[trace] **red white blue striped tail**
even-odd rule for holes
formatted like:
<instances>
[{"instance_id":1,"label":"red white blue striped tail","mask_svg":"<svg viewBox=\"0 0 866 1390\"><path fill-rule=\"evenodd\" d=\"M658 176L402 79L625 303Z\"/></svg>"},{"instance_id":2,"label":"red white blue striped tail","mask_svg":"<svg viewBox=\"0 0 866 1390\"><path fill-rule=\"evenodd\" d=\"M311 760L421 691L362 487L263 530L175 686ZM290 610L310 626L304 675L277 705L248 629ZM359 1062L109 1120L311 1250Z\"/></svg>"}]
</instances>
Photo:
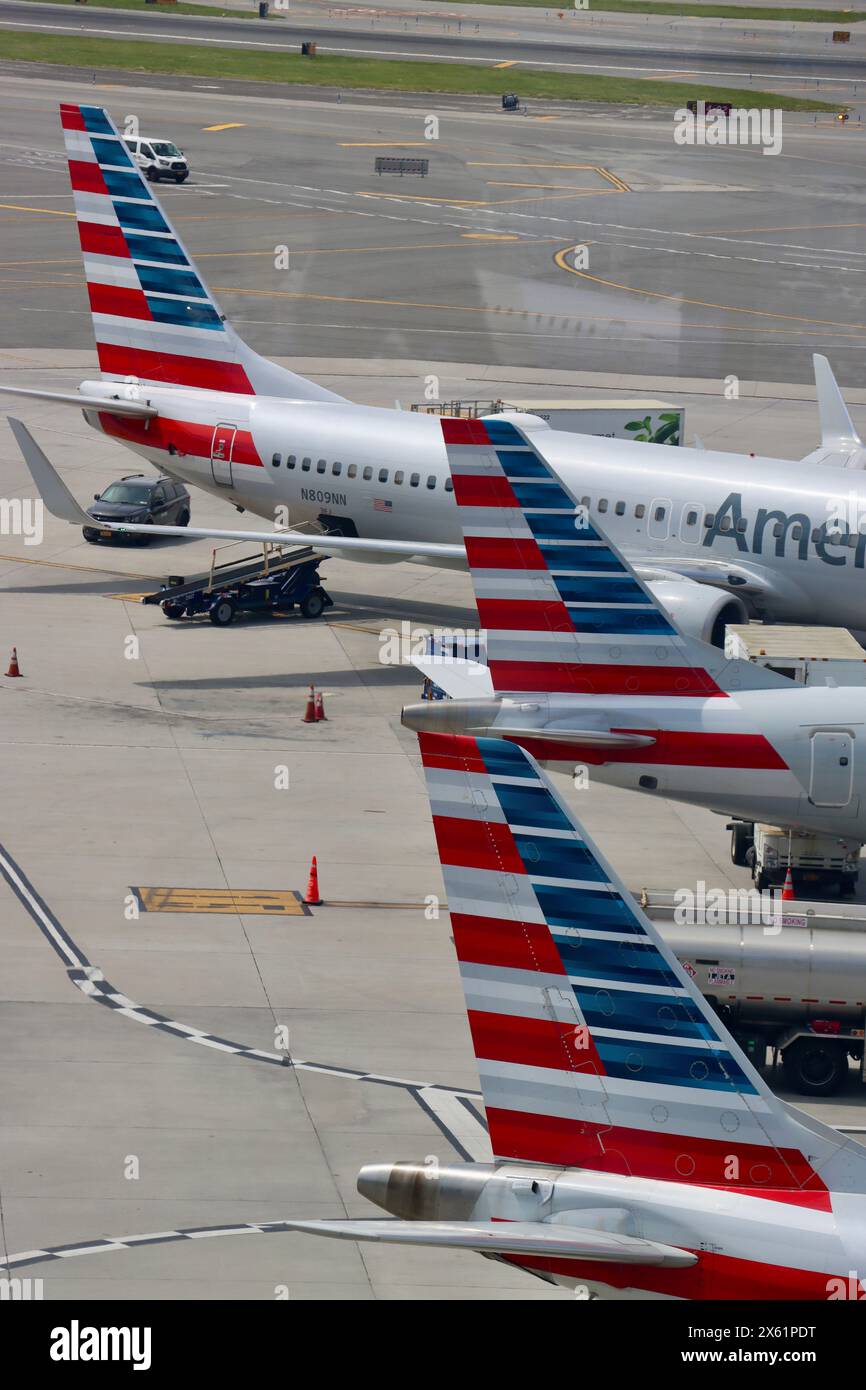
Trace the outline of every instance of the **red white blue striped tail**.
<instances>
[{"instance_id":1,"label":"red white blue striped tail","mask_svg":"<svg viewBox=\"0 0 866 1390\"><path fill-rule=\"evenodd\" d=\"M260 357L247 346L228 324L105 109L94 106L63 103L60 109L101 372L104 377L183 386L247 395L264 394L301 399L340 400L337 396Z\"/></svg>"},{"instance_id":2,"label":"red white blue striped tail","mask_svg":"<svg viewBox=\"0 0 866 1390\"><path fill-rule=\"evenodd\" d=\"M477 420L443 418L442 426L482 628L488 633L488 660L495 689L501 693L539 691L588 695L725 696L710 670L723 663L716 650L683 634L613 544L605 537L520 428L496 416Z\"/></svg>"},{"instance_id":3,"label":"red white blue striped tail","mask_svg":"<svg viewBox=\"0 0 866 1390\"><path fill-rule=\"evenodd\" d=\"M737 1190L739 1194L829 1209L829 1188L866 1192L866 1154L823 1125L804 1124L773 1095L528 752L502 740L423 734L419 737L454 936L494 1153L496 1157Z\"/></svg>"}]
</instances>

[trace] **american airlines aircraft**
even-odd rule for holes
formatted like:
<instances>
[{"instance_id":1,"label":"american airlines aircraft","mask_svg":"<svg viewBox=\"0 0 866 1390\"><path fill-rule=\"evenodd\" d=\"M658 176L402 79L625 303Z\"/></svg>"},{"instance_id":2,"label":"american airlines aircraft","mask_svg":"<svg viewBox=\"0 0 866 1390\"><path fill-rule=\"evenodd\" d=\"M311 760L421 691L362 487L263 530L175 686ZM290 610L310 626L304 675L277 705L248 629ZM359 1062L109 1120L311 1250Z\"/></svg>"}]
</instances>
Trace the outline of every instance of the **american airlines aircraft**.
<instances>
[{"instance_id":1,"label":"american airlines aircraft","mask_svg":"<svg viewBox=\"0 0 866 1390\"><path fill-rule=\"evenodd\" d=\"M474 421L447 419L441 422L480 620L487 637L488 665L421 657L416 664L454 698L404 707L402 723L418 731L493 735L514 740L546 764L592 764L592 776L604 782L707 807L743 818L866 840L866 758L863 751L866 693L862 687L800 686L774 672L726 657L715 647L685 634L606 535L597 515L592 521L536 447L538 436L496 416Z\"/></svg>"},{"instance_id":2,"label":"american airlines aircraft","mask_svg":"<svg viewBox=\"0 0 866 1390\"><path fill-rule=\"evenodd\" d=\"M171 475L279 525L280 530L190 529L184 534L294 544L311 538L291 528L310 522L330 533L326 550L373 562L407 559L460 567L466 564L438 417L356 405L254 353L231 328L111 120L101 107L65 104L61 112L102 380L82 382L78 392L2 390L81 408L89 424ZM866 487L858 484L866 455L824 358L816 361L824 427L822 447L801 462L627 442L555 431L529 416L517 417L534 431L545 458L595 516L603 517L612 540L637 564L657 595L690 634L721 643L725 624L745 617L866 628ZM85 525L84 513L41 469L48 504L68 521ZM151 526L150 534L181 534L170 528ZM149 522L145 517L121 529L133 532Z\"/></svg>"},{"instance_id":3,"label":"american airlines aircraft","mask_svg":"<svg viewBox=\"0 0 866 1390\"><path fill-rule=\"evenodd\" d=\"M293 1221L299 1231L344 1239L474 1251L503 1260L543 1280L602 1298L720 1300L833 1300L866 1297L866 1148L777 1098L723 1026L674 955L527 752L502 740L421 733L419 739L493 1153L494 1163L382 1162L361 1168L357 1189L392 1217Z\"/></svg>"}]
</instances>

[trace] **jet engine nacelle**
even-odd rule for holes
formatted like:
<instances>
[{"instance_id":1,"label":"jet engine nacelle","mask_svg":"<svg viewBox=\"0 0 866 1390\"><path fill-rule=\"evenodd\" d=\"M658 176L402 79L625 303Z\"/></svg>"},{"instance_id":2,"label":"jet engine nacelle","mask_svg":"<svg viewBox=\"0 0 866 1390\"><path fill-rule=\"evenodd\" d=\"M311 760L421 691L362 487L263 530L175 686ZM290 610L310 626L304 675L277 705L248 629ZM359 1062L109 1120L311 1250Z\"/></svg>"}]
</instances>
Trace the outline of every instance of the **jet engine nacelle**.
<instances>
[{"instance_id":1,"label":"jet engine nacelle","mask_svg":"<svg viewBox=\"0 0 866 1390\"><path fill-rule=\"evenodd\" d=\"M710 585L700 584L688 579L671 578L651 581L647 586L685 634L720 648L724 647L726 625L740 624L748 622L748 612L742 600L725 591Z\"/></svg>"}]
</instances>

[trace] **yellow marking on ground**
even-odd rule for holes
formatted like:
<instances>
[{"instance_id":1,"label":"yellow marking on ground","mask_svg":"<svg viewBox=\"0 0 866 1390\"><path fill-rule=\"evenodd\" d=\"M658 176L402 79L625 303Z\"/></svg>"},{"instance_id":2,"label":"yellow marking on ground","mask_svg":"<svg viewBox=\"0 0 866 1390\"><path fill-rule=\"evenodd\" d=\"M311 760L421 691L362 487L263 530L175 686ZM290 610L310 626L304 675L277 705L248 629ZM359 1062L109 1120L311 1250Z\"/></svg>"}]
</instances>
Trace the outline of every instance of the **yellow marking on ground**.
<instances>
[{"instance_id":1,"label":"yellow marking on ground","mask_svg":"<svg viewBox=\"0 0 866 1390\"><path fill-rule=\"evenodd\" d=\"M345 148L420 148L429 147L429 141L381 141L379 142L338 142L338 147Z\"/></svg>"},{"instance_id":2,"label":"yellow marking on ground","mask_svg":"<svg viewBox=\"0 0 866 1390\"><path fill-rule=\"evenodd\" d=\"M166 887L132 887L131 891L137 899L141 911L152 913L162 912L181 913L268 915L304 915L304 907L299 893L295 891L208 889Z\"/></svg>"},{"instance_id":3,"label":"yellow marking on ground","mask_svg":"<svg viewBox=\"0 0 866 1390\"><path fill-rule=\"evenodd\" d=\"M69 211L53 210L24 205L0 203L0 208L15 211L37 213L46 216L57 216L70 217L74 218L76 215L74 211Z\"/></svg>"},{"instance_id":4,"label":"yellow marking on ground","mask_svg":"<svg viewBox=\"0 0 866 1390\"><path fill-rule=\"evenodd\" d=\"M593 165L584 163L555 163L536 161L486 161L484 162L468 162L466 167L503 168L546 168L591 170L598 167Z\"/></svg>"},{"instance_id":5,"label":"yellow marking on ground","mask_svg":"<svg viewBox=\"0 0 866 1390\"><path fill-rule=\"evenodd\" d=\"M851 223L817 224L794 224L770 227L758 227L727 229L723 228L701 231L691 231L690 235L697 237L714 236L735 236L756 233L790 232L806 230L848 229L859 229L866 226L866 222L855 222ZM815 250L824 250L816 247Z\"/></svg>"},{"instance_id":6,"label":"yellow marking on ground","mask_svg":"<svg viewBox=\"0 0 866 1390\"><path fill-rule=\"evenodd\" d=\"M115 600L134 602L141 602L142 599L149 595L152 591L148 591L129 593L114 593L105 595L104 597Z\"/></svg>"},{"instance_id":7,"label":"yellow marking on ground","mask_svg":"<svg viewBox=\"0 0 866 1390\"><path fill-rule=\"evenodd\" d=\"M576 186L548 184L538 184L522 182L495 180L489 180L485 183L490 187L520 188L535 189L570 191L597 192L600 191L582 188Z\"/></svg>"},{"instance_id":8,"label":"yellow marking on ground","mask_svg":"<svg viewBox=\"0 0 866 1390\"><path fill-rule=\"evenodd\" d=\"M218 124L203 128L203 132L220 132L228 129L241 128L245 128L245 123L240 123L235 122L231 123Z\"/></svg>"},{"instance_id":9,"label":"yellow marking on ground","mask_svg":"<svg viewBox=\"0 0 866 1390\"><path fill-rule=\"evenodd\" d=\"M554 121L562 118L560 115L552 114L537 116L528 118L531 120L538 121Z\"/></svg>"},{"instance_id":10,"label":"yellow marking on ground","mask_svg":"<svg viewBox=\"0 0 866 1390\"><path fill-rule=\"evenodd\" d=\"M808 316L786 314L774 311L733 306L692 298L687 296L655 291L631 286L601 278L569 265L564 259L576 247L568 247L557 253L554 258L556 266L589 281L630 293L669 300L682 304L686 303L702 307L714 308L724 312L777 319L820 326L855 329L859 331L866 331L866 325L813 318Z\"/></svg>"},{"instance_id":11,"label":"yellow marking on ground","mask_svg":"<svg viewBox=\"0 0 866 1390\"><path fill-rule=\"evenodd\" d=\"M516 65L518 60L507 60L494 65L494 69L498 70L510 68Z\"/></svg>"},{"instance_id":12,"label":"yellow marking on ground","mask_svg":"<svg viewBox=\"0 0 866 1390\"><path fill-rule=\"evenodd\" d=\"M645 325L645 318L630 319L621 315L594 315L581 312L577 314L553 313L520 307L433 303L353 296L338 296L296 291L253 290L240 287L214 286L216 292L258 297L265 296L315 302L362 304L417 310L422 309L473 314L493 315L522 319L545 316L552 320L559 319L574 323L586 322ZM795 331L789 328L756 327L744 326L743 331L762 336L778 335ZM730 326L717 323L695 322L692 327L720 333L729 333ZM658 321L658 327L682 328L680 319ZM858 333L832 333L835 338L860 338ZM796 330L805 334L806 329Z\"/></svg>"},{"instance_id":13,"label":"yellow marking on ground","mask_svg":"<svg viewBox=\"0 0 866 1390\"><path fill-rule=\"evenodd\" d=\"M158 581L152 576L139 573L131 573L104 569L94 566L85 566L27 556L7 554L0 554L0 561L5 561L99 575L107 579L117 578L150 580L156 586Z\"/></svg>"},{"instance_id":14,"label":"yellow marking on ground","mask_svg":"<svg viewBox=\"0 0 866 1390\"><path fill-rule=\"evenodd\" d=\"M510 234L480 233L462 233L461 236L466 239L475 239L487 241L516 241L521 240L516 235Z\"/></svg>"},{"instance_id":15,"label":"yellow marking on ground","mask_svg":"<svg viewBox=\"0 0 866 1390\"><path fill-rule=\"evenodd\" d=\"M595 171L603 178L611 182L618 191L627 192L631 191L628 185L617 176L602 166L595 166Z\"/></svg>"}]
</instances>

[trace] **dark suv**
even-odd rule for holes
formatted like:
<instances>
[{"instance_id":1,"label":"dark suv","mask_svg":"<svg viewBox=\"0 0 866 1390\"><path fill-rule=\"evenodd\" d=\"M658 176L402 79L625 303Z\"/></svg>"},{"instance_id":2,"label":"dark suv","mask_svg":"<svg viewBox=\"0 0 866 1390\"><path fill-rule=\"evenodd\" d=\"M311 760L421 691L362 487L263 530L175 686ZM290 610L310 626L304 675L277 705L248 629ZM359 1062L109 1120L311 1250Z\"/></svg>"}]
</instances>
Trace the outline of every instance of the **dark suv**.
<instances>
[{"instance_id":1,"label":"dark suv","mask_svg":"<svg viewBox=\"0 0 866 1390\"><path fill-rule=\"evenodd\" d=\"M94 505L87 509L94 522L129 523L187 526L190 520L190 498L185 486L167 477L154 477L138 474L127 476L110 484L102 494L95 495ZM84 539L92 544L102 539L128 539L140 545L149 545L150 537L136 533L125 537L111 530L85 526L83 530Z\"/></svg>"}]
</instances>

